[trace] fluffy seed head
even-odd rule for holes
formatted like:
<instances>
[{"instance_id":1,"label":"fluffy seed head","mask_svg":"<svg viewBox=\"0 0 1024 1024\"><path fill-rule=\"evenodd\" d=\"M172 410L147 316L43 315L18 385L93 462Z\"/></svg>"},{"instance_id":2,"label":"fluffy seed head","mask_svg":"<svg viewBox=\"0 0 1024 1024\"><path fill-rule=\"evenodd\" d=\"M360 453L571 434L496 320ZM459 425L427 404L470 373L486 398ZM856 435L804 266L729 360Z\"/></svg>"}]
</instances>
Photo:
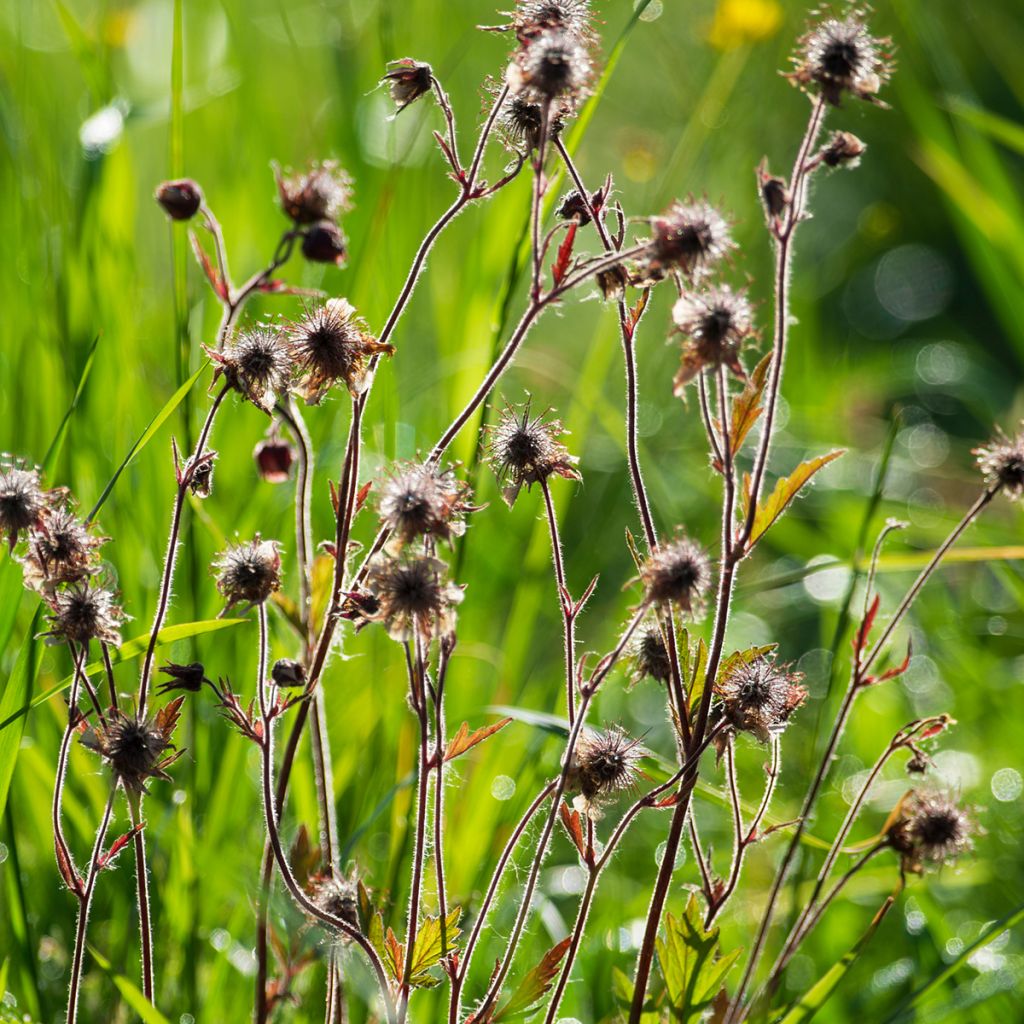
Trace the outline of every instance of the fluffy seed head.
<instances>
[{"instance_id":1,"label":"fluffy seed head","mask_svg":"<svg viewBox=\"0 0 1024 1024\"><path fill-rule=\"evenodd\" d=\"M936 792L921 792L912 790L903 797L891 815L885 827L885 834L890 845L901 855L902 870L920 874L926 866L951 863L973 846L972 834L975 830L970 814L949 795Z\"/></svg>"},{"instance_id":2,"label":"fluffy seed head","mask_svg":"<svg viewBox=\"0 0 1024 1024\"><path fill-rule=\"evenodd\" d=\"M592 16L589 0L520 0L513 14L513 28L521 42L526 42L545 31L561 30L585 43L593 41Z\"/></svg>"},{"instance_id":3,"label":"fluffy seed head","mask_svg":"<svg viewBox=\"0 0 1024 1024\"><path fill-rule=\"evenodd\" d=\"M721 710L728 724L733 730L747 732L763 743L767 743L771 737L783 731L793 713L806 699L808 693L799 683L801 676L778 664L772 656L759 656L750 661L741 661L732 668L716 686L716 692L721 702Z\"/></svg>"},{"instance_id":4,"label":"fluffy seed head","mask_svg":"<svg viewBox=\"0 0 1024 1024\"><path fill-rule=\"evenodd\" d=\"M280 392L286 391L290 383L293 369L289 352L279 331L267 326L256 326L241 333L233 345L221 353L206 349L230 386L246 399L265 412L270 413Z\"/></svg>"},{"instance_id":5,"label":"fluffy seed head","mask_svg":"<svg viewBox=\"0 0 1024 1024\"><path fill-rule=\"evenodd\" d=\"M516 153L531 152L537 149L539 145L543 118L541 107L519 95L513 94L506 99L502 106L498 119L498 128L499 134L507 149ZM548 117L548 139L555 139L563 132L566 119L571 112L569 106L562 100L551 105Z\"/></svg>"},{"instance_id":6,"label":"fluffy seed head","mask_svg":"<svg viewBox=\"0 0 1024 1024\"><path fill-rule=\"evenodd\" d=\"M199 184L189 178L163 182L155 191L155 199L171 219L181 221L190 220L199 210L203 201L203 194Z\"/></svg>"},{"instance_id":7,"label":"fluffy seed head","mask_svg":"<svg viewBox=\"0 0 1024 1024\"><path fill-rule=\"evenodd\" d=\"M582 97L593 73L593 67L587 50L576 34L559 29L547 29L538 32L526 41L514 57L506 72L506 80L512 92L532 103L543 104L562 98L574 104Z\"/></svg>"},{"instance_id":8,"label":"fluffy seed head","mask_svg":"<svg viewBox=\"0 0 1024 1024\"><path fill-rule=\"evenodd\" d=\"M450 541L452 537L461 535L466 528L461 514L467 509L467 485L459 481L452 469L444 469L432 463L414 463L395 467L382 486L378 509L382 523L404 544L419 536L427 536Z\"/></svg>"},{"instance_id":9,"label":"fluffy seed head","mask_svg":"<svg viewBox=\"0 0 1024 1024\"><path fill-rule=\"evenodd\" d=\"M638 682L646 678L652 678L660 682L667 682L671 675L671 664L669 652L660 626L655 622L651 622L639 630L631 645L631 675L634 682Z\"/></svg>"},{"instance_id":10,"label":"fluffy seed head","mask_svg":"<svg viewBox=\"0 0 1024 1024\"><path fill-rule=\"evenodd\" d=\"M588 803L613 794L634 784L637 773L637 764L643 753L638 741L632 739L617 726L602 734L594 733L582 735L576 746L567 779L568 788L577 789Z\"/></svg>"},{"instance_id":11,"label":"fluffy seed head","mask_svg":"<svg viewBox=\"0 0 1024 1024\"><path fill-rule=\"evenodd\" d=\"M214 566L217 571L217 587L226 600L228 608L238 603L259 604L268 599L270 595L280 589L281 558L278 542L273 540L262 540L258 533L253 540L227 549L215 561Z\"/></svg>"},{"instance_id":12,"label":"fluffy seed head","mask_svg":"<svg viewBox=\"0 0 1024 1024\"><path fill-rule=\"evenodd\" d=\"M379 343L369 332L365 321L358 317L354 308L346 299L330 299L323 305L309 310L289 328L287 338L289 352L300 375L299 385L305 400L312 404L318 404L334 384L343 383L352 396L360 395L368 383L367 369L370 359L379 353L391 354L392 346Z\"/></svg>"},{"instance_id":13,"label":"fluffy seed head","mask_svg":"<svg viewBox=\"0 0 1024 1024\"><path fill-rule=\"evenodd\" d=\"M836 131L831 134L826 144L819 152L819 157L822 163L833 169L843 167L850 169L856 168L867 147L865 143L852 133L845 131Z\"/></svg>"},{"instance_id":14,"label":"fluffy seed head","mask_svg":"<svg viewBox=\"0 0 1024 1024\"><path fill-rule=\"evenodd\" d=\"M0 462L0 532L7 535L9 547L13 550L20 533L38 524L48 503L47 495L40 486L40 475L38 470L8 456L4 456Z\"/></svg>"},{"instance_id":15,"label":"fluffy seed head","mask_svg":"<svg viewBox=\"0 0 1024 1024\"><path fill-rule=\"evenodd\" d=\"M29 549L23 561L26 585L38 590L48 590L59 584L81 581L97 571L93 557L95 552L106 540L90 533L89 527L66 508L45 508L36 526L30 533Z\"/></svg>"},{"instance_id":16,"label":"fluffy seed head","mask_svg":"<svg viewBox=\"0 0 1024 1024\"><path fill-rule=\"evenodd\" d=\"M450 633L455 623L455 608L463 599L463 590L446 579L447 566L439 559L423 555L404 555L396 557L379 556L371 563L366 579L366 585L376 607L370 619L383 622L390 636L397 641L410 640L417 629L424 638Z\"/></svg>"},{"instance_id":17,"label":"fluffy seed head","mask_svg":"<svg viewBox=\"0 0 1024 1024\"><path fill-rule=\"evenodd\" d=\"M323 912L343 921L355 929L359 929L358 902L357 888L354 883L348 879L331 875L317 875L310 878L309 889L312 902Z\"/></svg>"},{"instance_id":18,"label":"fluffy seed head","mask_svg":"<svg viewBox=\"0 0 1024 1024\"><path fill-rule=\"evenodd\" d=\"M656 605L675 605L684 612L698 614L703 606L704 595L710 585L711 571L708 555L701 546L681 534L672 540L656 548L641 568L640 577L644 587L645 600Z\"/></svg>"},{"instance_id":19,"label":"fluffy seed head","mask_svg":"<svg viewBox=\"0 0 1024 1024\"><path fill-rule=\"evenodd\" d=\"M99 723L83 732L81 739L82 744L100 754L110 765L116 778L130 791L136 793L147 792L146 781L151 778L170 779L165 770L182 753L164 754L175 747L171 740L184 696L173 700L152 719L129 714L115 708L109 712L106 723Z\"/></svg>"},{"instance_id":20,"label":"fluffy seed head","mask_svg":"<svg viewBox=\"0 0 1024 1024\"><path fill-rule=\"evenodd\" d=\"M431 90L434 81L431 66L426 63L417 61L411 58L404 58L388 63L386 72L379 83L387 86L391 98L395 103L399 113L417 99Z\"/></svg>"},{"instance_id":21,"label":"fluffy seed head","mask_svg":"<svg viewBox=\"0 0 1024 1024\"><path fill-rule=\"evenodd\" d=\"M683 202L676 200L664 214L648 219L653 234L645 252L638 259L638 272L632 283L645 288L662 280L675 270L694 280L698 279L725 256L735 245L729 233L728 224L719 212L706 201L691 201Z\"/></svg>"},{"instance_id":22,"label":"fluffy seed head","mask_svg":"<svg viewBox=\"0 0 1024 1024\"><path fill-rule=\"evenodd\" d=\"M735 292L727 286L719 286L699 291L686 292L674 305L672 315L677 330L688 338L683 347L681 365L674 382L676 395L681 394L687 384L705 368L724 365L739 377L745 376L739 360L739 353L744 343L753 333L752 310L744 291Z\"/></svg>"},{"instance_id":23,"label":"fluffy seed head","mask_svg":"<svg viewBox=\"0 0 1024 1024\"><path fill-rule=\"evenodd\" d=\"M84 645L94 639L112 646L118 646L122 643L119 627L124 615L109 589L86 582L79 582L55 592L49 600L51 612L50 619L52 628L49 635L57 639Z\"/></svg>"},{"instance_id":24,"label":"fluffy seed head","mask_svg":"<svg viewBox=\"0 0 1024 1024\"><path fill-rule=\"evenodd\" d=\"M794 83L804 88L817 87L828 103L838 106L844 92L865 100L877 102L877 94L891 72L891 63L884 51L890 40L873 38L868 30L862 13L854 9L842 18L828 16L815 25L800 39L797 53L794 57L795 70L789 76Z\"/></svg>"},{"instance_id":25,"label":"fluffy seed head","mask_svg":"<svg viewBox=\"0 0 1024 1024\"><path fill-rule=\"evenodd\" d=\"M351 206L352 180L336 161L326 161L315 163L304 173L284 175L275 167L275 175L282 209L296 224L309 225L324 220L333 222Z\"/></svg>"},{"instance_id":26,"label":"fluffy seed head","mask_svg":"<svg viewBox=\"0 0 1024 1024\"><path fill-rule=\"evenodd\" d=\"M503 495L509 506L513 504L522 486L530 487L554 474L569 479L579 480L580 476L575 467L579 460L570 454L560 439L566 432L558 420L545 420L543 415L531 417L529 399L519 411L507 404L497 424L488 430L486 460L504 486Z\"/></svg>"},{"instance_id":27,"label":"fluffy seed head","mask_svg":"<svg viewBox=\"0 0 1024 1024\"><path fill-rule=\"evenodd\" d=\"M998 485L1011 499L1019 499L1024 493L1024 434L1020 434L1011 440L1002 431L997 431L996 435L988 445L974 450L978 467L986 480L992 486Z\"/></svg>"}]
</instances>

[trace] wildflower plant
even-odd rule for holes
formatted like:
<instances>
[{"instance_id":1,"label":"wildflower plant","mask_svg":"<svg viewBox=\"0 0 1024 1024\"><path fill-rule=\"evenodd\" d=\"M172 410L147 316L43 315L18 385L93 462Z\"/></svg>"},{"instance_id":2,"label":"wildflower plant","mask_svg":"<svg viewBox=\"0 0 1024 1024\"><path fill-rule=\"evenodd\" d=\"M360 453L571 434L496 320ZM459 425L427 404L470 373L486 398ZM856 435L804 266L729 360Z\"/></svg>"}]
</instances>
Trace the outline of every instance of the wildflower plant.
<instances>
[{"instance_id":1,"label":"wildflower plant","mask_svg":"<svg viewBox=\"0 0 1024 1024\"><path fill-rule=\"evenodd\" d=\"M175 730L188 702L208 700L220 711L213 728L234 728L254 747L265 830L264 850L251 851L256 922L254 1020L285 1019L287 1002L323 1000L325 1020L421 1021L418 990L442 987L447 1024L495 1024L527 1015L554 1024L573 976L605 868L641 816L658 819L664 838L652 876L635 880L651 894L635 958L621 957L620 1019L633 1024L701 1018L736 1024L782 1010L779 979L821 919L865 863L890 853L894 885L967 854L979 825L958 798L921 779L850 859L848 840L869 808L868 791L888 762L902 752L915 775L929 772L931 749L953 722L942 713L910 722L882 748L835 835L822 842L809 894L785 921L781 897L852 715L880 687L897 685L910 660L889 652L914 600L959 538L997 496L1024 493L1024 442L1000 435L976 452L981 479L977 498L883 622L873 581L887 527L875 548L845 691L794 822L772 823L770 812L790 731L808 696L787 640L732 651L729 628L744 564L808 482L841 453L820 454L775 480L772 462L788 348L801 340L789 312L793 249L818 171L855 167L867 147L843 128L822 141L826 122L851 99L877 103L891 71L888 42L874 37L863 11L824 12L799 42L789 80L808 95L808 121L788 179L758 167L756 178L776 267L768 310L761 316L736 281L740 255L728 214L704 197L679 198L660 214L626 213L627 194L583 180L565 139L598 74L598 22L587 0L520 0L496 27L509 51L488 85L488 106L470 151L436 71L411 56L389 62L379 82L405 119L435 103L444 120L435 137L455 198L423 238L388 316L373 326L342 296L316 297L293 319L245 319L249 299L291 291L273 275L297 252L313 262L343 263L349 249L341 222L356 186L334 160L274 175L286 227L265 269L239 285L229 275L224 235L199 184L183 179L160 184L155 199L171 219L192 224L195 253L223 316L208 347L210 391L201 428L185 452L174 448L174 499L149 630L130 701L114 681L124 615L98 556L104 539L36 469L10 457L0 463L0 530L46 609L49 641L67 646L74 669L55 775L53 834L58 873L78 905L66 1020L77 1020L93 896L103 868L128 844L134 849L144 999L155 1002L158 957L149 902L144 804L163 806L181 747ZM561 760L518 822L485 848L495 857L483 892L459 892L449 880L445 824L457 757L497 736L510 720L451 731L444 704L451 658L468 637L457 613L475 597L460 581L459 545L475 517L509 515L505 508L474 506L466 467L447 463L454 439L473 426L542 315L597 285L617 326L626 369L625 459L634 507L621 510L636 574L599 585L627 589L630 605L622 622L581 622L600 578L576 595L569 587L555 495L570 501L586 485L587 459L571 452L560 420L509 401L476 438L480 461L494 472L506 504L529 502L545 519L563 641L557 712ZM364 454L374 422L373 386L391 358L402 359L404 317L438 236L469 206L489 200L521 175L530 178L527 283L519 318L465 406L424 454L368 473ZM266 435L251 439L262 479L294 488L295 534L286 540L229 538L208 582L230 614L254 620L255 678L213 680L200 661L158 664L159 637L169 623L186 507L211 492L215 429L244 402L271 419ZM397 906L388 879L365 878L338 834L335 791L323 691L368 684L344 649L356 630L381 630L404 679L414 763L406 906ZM638 447L637 337L651 291L670 291L671 321L647 328L678 346L679 373L659 386L685 399L677 413L700 418L721 507L721 533L701 538L683 524L664 531L644 484ZM564 837L585 880L567 935L535 963L523 964L524 937L537 920L544 857ZM71 744L97 753L108 770L105 809L83 869L65 834L63 796ZM775 846L769 892L744 949L720 950L715 922L743 892L743 868L752 847ZM616 722L594 721L597 694L627 686L657 686L672 740L660 750ZM734 845L725 861L702 843L692 801L699 782L719 771ZM329 488L313 484L317 455L298 400L343 411L345 425ZM314 765L318 818L286 841L292 768L307 751ZM305 956L275 935L268 908L279 885L322 942ZM676 881L680 848L688 836L695 854L685 906ZM502 176L484 179L485 157L502 143L513 152ZM748 746L768 758L759 777L745 778L737 751ZM132 827L108 846L115 804L124 795ZM318 500L330 516L331 536L315 538L310 511ZM364 547L353 542L353 525L375 517L376 537ZM507 929L492 934L487 924L501 901L512 908ZM326 964L322 991L301 983L313 963ZM572 187L559 204L550 189L560 173ZM270 629L272 615L288 625L288 648Z\"/></svg>"}]
</instances>

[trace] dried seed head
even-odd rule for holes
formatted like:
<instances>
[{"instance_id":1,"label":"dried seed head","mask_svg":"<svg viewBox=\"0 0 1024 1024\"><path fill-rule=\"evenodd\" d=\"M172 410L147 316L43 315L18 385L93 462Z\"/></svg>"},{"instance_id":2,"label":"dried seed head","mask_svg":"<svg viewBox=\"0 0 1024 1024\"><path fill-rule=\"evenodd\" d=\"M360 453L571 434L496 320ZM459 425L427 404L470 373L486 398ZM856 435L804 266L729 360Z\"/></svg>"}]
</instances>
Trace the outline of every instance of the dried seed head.
<instances>
[{"instance_id":1,"label":"dried seed head","mask_svg":"<svg viewBox=\"0 0 1024 1024\"><path fill-rule=\"evenodd\" d=\"M210 349L206 350L217 365L217 372L222 373L229 385L246 399L268 414L273 408L278 394L286 390L290 384L293 368L288 349L279 331L267 326L256 326L241 333L234 344L223 352L218 353Z\"/></svg>"},{"instance_id":2,"label":"dried seed head","mask_svg":"<svg viewBox=\"0 0 1024 1024\"><path fill-rule=\"evenodd\" d=\"M43 513L50 501L48 494L41 489L39 471L9 456L3 456L0 460L0 532L7 535L9 547L12 551L21 533L41 523Z\"/></svg>"},{"instance_id":3,"label":"dried seed head","mask_svg":"<svg viewBox=\"0 0 1024 1024\"><path fill-rule=\"evenodd\" d=\"M304 257L311 262L331 264L340 267L344 266L347 260L347 238L341 228L331 221L323 220L310 226L303 232L301 249Z\"/></svg>"},{"instance_id":4,"label":"dried seed head","mask_svg":"<svg viewBox=\"0 0 1024 1024\"><path fill-rule=\"evenodd\" d=\"M260 477L265 481L274 484L286 482L290 477L290 471L296 457L294 448L278 436L274 434L258 443L253 453Z\"/></svg>"},{"instance_id":5,"label":"dried seed head","mask_svg":"<svg viewBox=\"0 0 1024 1024\"><path fill-rule=\"evenodd\" d=\"M506 80L513 94L535 104L547 104L555 100L564 99L574 104L582 98L593 74L593 67L587 48L576 34L559 29L544 29L529 38L515 55L506 72Z\"/></svg>"},{"instance_id":6,"label":"dried seed head","mask_svg":"<svg viewBox=\"0 0 1024 1024\"><path fill-rule=\"evenodd\" d=\"M853 170L859 163L860 159L867 147L865 143L852 133L844 131L836 131L831 134L826 145L822 147L817 155L818 159L827 166L833 169L843 167Z\"/></svg>"},{"instance_id":7,"label":"dried seed head","mask_svg":"<svg viewBox=\"0 0 1024 1024\"><path fill-rule=\"evenodd\" d=\"M278 542L273 540L262 540L258 533L253 540L229 548L218 557L214 564L217 574L217 587L226 600L228 608L238 603L259 604L268 599L270 595L280 589L281 558Z\"/></svg>"},{"instance_id":8,"label":"dried seed head","mask_svg":"<svg viewBox=\"0 0 1024 1024\"><path fill-rule=\"evenodd\" d=\"M169 662L159 668L159 672L168 676L169 680L161 685L158 692L162 694L178 690L194 693L200 692L202 685L206 678L205 669L202 663L196 662L185 665Z\"/></svg>"},{"instance_id":9,"label":"dried seed head","mask_svg":"<svg viewBox=\"0 0 1024 1024\"><path fill-rule=\"evenodd\" d=\"M379 83L387 86L391 98L395 103L399 113L417 99L431 90L434 80L432 70L429 64L409 58L403 58L388 63L386 72Z\"/></svg>"},{"instance_id":10,"label":"dried seed head","mask_svg":"<svg viewBox=\"0 0 1024 1024\"><path fill-rule=\"evenodd\" d=\"M296 224L310 225L320 221L333 222L351 206L352 180L336 161L325 161L314 164L304 173L285 176L275 167L275 175L282 209Z\"/></svg>"},{"instance_id":11,"label":"dried seed head","mask_svg":"<svg viewBox=\"0 0 1024 1024\"><path fill-rule=\"evenodd\" d=\"M637 776L637 764L643 753L638 741L632 739L617 726L604 733L584 734L577 743L567 778L567 787L579 791L587 803L609 796L634 784Z\"/></svg>"},{"instance_id":12,"label":"dried seed head","mask_svg":"<svg viewBox=\"0 0 1024 1024\"><path fill-rule=\"evenodd\" d=\"M48 635L57 639L84 645L94 639L112 646L119 646L121 642L119 626L124 616L111 591L101 586L95 586L88 582L78 582L58 591L49 598L51 612L50 619L52 629Z\"/></svg>"},{"instance_id":13,"label":"dried seed head","mask_svg":"<svg viewBox=\"0 0 1024 1024\"><path fill-rule=\"evenodd\" d=\"M93 557L96 550L105 542L105 538L91 534L88 525L76 517L68 508L45 508L36 527L30 532L29 549L23 561L25 584L35 590L50 590L58 584L77 582L86 579L98 570Z\"/></svg>"},{"instance_id":14,"label":"dried seed head","mask_svg":"<svg viewBox=\"0 0 1024 1024\"><path fill-rule=\"evenodd\" d=\"M274 663L271 673L273 681L277 686L287 688L304 686L306 678L305 668L301 663L292 659L280 659Z\"/></svg>"},{"instance_id":15,"label":"dried seed head","mask_svg":"<svg viewBox=\"0 0 1024 1024\"><path fill-rule=\"evenodd\" d=\"M561 30L588 44L593 41L592 16L589 0L520 0L513 14L512 26L521 42L526 42L545 31Z\"/></svg>"},{"instance_id":16,"label":"dried seed head","mask_svg":"<svg viewBox=\"0 0 1024 1024\"><path fill-rule=\"evenodd\" d=\"M752 309L744 291L735 292L727 286L718 286L698 292L686 292L674 305L672 315L677 330L689 339L683 346L681 366L674 380L675 394L681 395L686 385L706 367L725 366L742 379L745 374L738 358L743 344L753 334Z\"/></svg>"},{"instance_id":17,"label":"dried seed head","mask_svg":"<svg viewBox=\"0 0 1024 1024\"><path fill-rule=\"evenodd\" d=\"M588 200L576 189L568 192L563 198L557 210L557 215L564 220L576 220L579 225L583 226L589 224L592 218L591 209L595 208L600 211L604 200L604 192L600 189L594 192Z\"/></svg>"},{"instance_id":18,"label":"dried seed head","mask_svg":"<svg viewBox=\"0 0 1024 1024\"><path fill-rule=\"evenodd\" d=\"M644 586L645 600L658 605L674 604L686 613L699 614L703 606L704 595L710 585L711 571L708 555L702 547L681 534L672 540L655 548L641 569L640 578Z\"/></svg>"},{"instance_id":19,"label":"dried seed head","mask_svg":"<svg viewBox=\"0 0 1024 1024\"><path fill-rule=\"evenodd\" d=\"M652 678L660 682L667 682L671 676L671 661L662 630L656 622L651 622L638 631L631 645L631 677L635 683L647 678Z\"/></svg>"},{"instance_id":20,"label":"dried seed head","mask_svg":"<svg viewBox=\"0 0 1024 1024\"><path fill-rule=\"evenodd\" d=\"M891 61L883 51L891 41L872 37L865 24L863 13L853 8L844 18L828 16L801 37L798 51L794 58L795 69L788 77L802 88L817 87L828 103L838 106L844 93L876 103L878 91L891 74Z\"/></svg>"},{"instance_id":21,"label":"dried seed head","mask_svg":"<svg viewBox=\"0 0 1024 1024\"><path fill-rule=\"evenodd\" d=\"M354 307L345 299L330 299L323 305L307 311L303 317L291 325L288 331L288 349L300 375L300 388L306 402L317 405L334 384L342 382L354 397L363 392L368 382L367 367L371 358L380 353L392 354L392 346L380 344L369 332L365 321L357 316Z\"/></svg>"},{"instance_id":22,"label":"dried seed head","mask_svg":"<svg viewBox=\"0 0 1024 1024\"><path fill-rule=\"evenodd\" d=\"M356 885L348 879L331 875L317 875L310 878L309 886L310 898L320 911L343 921L354 929L359 929L358 896Z\"/></svg>"},{"instance_id":23,"label":"dried seed head","mask_svg":"<svg viewBox=\"0 0 1024 1024\"><path fill-rule=\"evenodd\" d=\"M623 265L616 265L597 273L596 278L598 287L605 301L612 301L617 302L624 297L626 287L630 281L630 274Z\"/></svg>"},{"instance_id":24,"label":"dried seed head","mask_svg":"<svg viewBox=\"0 0 1024 1024\"><path fill-rule=\"evenodd\" d=\"M450 633L455 623L455 608L463 599L463 590L446 579L447 566L439 559L423 555L416 556L405 555L397 557L379 556L370 564L365 584L377 607L371 616L364 605L363 611L366 617L383 622L390 636L397 641L410 640L416 630L426 638Z\"/></svg>"},{"instance_id":25,"label":"dried seed head","mask_svg":"<svg viewBox=\"0 0 1024 1024\"><path fill-rule=\"evenodd\" d=\"M771 174L768 169L766 158L761 161L756 170L759 196L769 225L781 219L792 203L792 194L785 179Z\"/></svg>"},{"instance_id":26,"label":"dried seed head","mask_svg":"<svg viewBox=\"0 0 1024 1024\"><path fill-rule=\"evenodd\" d=\"M498 119L498 128L500 136L507 148L515 153L532 152L538 148L540 139L543 115L541 107L519 95L510 95L503 104ZM566 119L572 111L563 100L551 105L548 116L548 139L555 139L563 132Z\"/></svg>"},{"instance_id":27,"label":"dried seed head","mask_svg":"<svg viewBox=\"0 0 1024 1024\"><path fill-rule=\"evenodd\" d=\"M711 266L720 261L735 245L729 233L728 224L718 211L705 201L675 201L666 213L648 220L653 233L645 251L639 259L638 271L632 283L642 287L648 287L664 279L675 269L686 277L697 281Z\"/></svg>"},{"instance_id":28,"label":"dried seed head","mask_svg":"<svg viewBox=\"0 0 1024 1024\"><path fill-rule=\"evenodd\" d=\"M750 661L741 661L725 675L715 687L725 719L732 730L747 732L763 743L784 730L792 714L806 699L808 691L798 683L802 676L789 670L788 666L778 664L772 656L759 656Z\"/></svg>"},{"instance_id":29,"label":"dried seed head","mask_svg":"<svg viewBox=\"0 0 1024 1024\"><path fill-rule=\"evenodd\" d=\"M82 744L98 753L110 764L115 776L127 790L134 793L147 792L146 781L152 777L171 781L165 770L179 756L180 752L165 756L165 752L175 747L171 741L183 696L171 702L152 719L128 714L114 708L108 713L107 721L86 729L81 738Z\"/></svg>"},{"instance_id":30,"label":"dried seed head","mask_svg":"<svg viewBox=\"0 0 1024 1024\"><path fill-rule=\"evenodd\" d=\"M1001 430L997 430L995 437L988 445L974 450L977 464L987 482L992 486L997 486L1012 499L1019 499L1024 493L1024 434L1020 434L1011 440Z\"/></svg>"},{"instance_id":31,"label":"dried seed head","mask_svg":"<svg viewBox=\"0 0 1024 1024\"><path fill-rule=\"evenodd\" d=\"M890 846L901 855L902 870L920 874L926 866L951 863L973 846L972 835L975 829L971 816L951 796L935 792L920 792L912 790L903 797L890 816L884 831Z\"/></svg>"},{"instance_id":32,"label":"dried seed head","mask_svg":"<svg viewBox=\"0 0 1024 1024\"><path fill-rule=\"evenodd\" d=\"M155 193L155 199L171 219L181 221L189 220L199 211L203 202L203 194L199 184L189 178L160 183Z\"/></svg>"},{"instance_id":33,"label":"dried seed head","mask_svg":"<svg viewBox=\"0 0 1024 1024\"><path fill-rule=\"evenodd\" d=\"M449 541L455 536L461 536L466 527L461 515L468 509L468 485L458 480L452 469L442 469L434 463L420 464L397 465L382 486L378 507L381 522L398 538L400 543L407 543L420 535Z\"/></svg>"},{"instance_id":34,"label":"dried seed head","mask_svg":"<svg viewBox=\"0 0 1024 1024\"><path fill-rule=\"evenodd\" d=\"M488 430L486 460L504 486L503 495L509 506L513 504L522 486L530 487L554 474L570 479L579 480L580 476L575 467L579 460L570 454L560 439L566 432L558 420L545 420L543 415L531 417L529 399L518 413L514 407L507 405L497 424Z\"/></svg>"},{"instance_id":35,"label":"dried seed head","mask_svg":"<svg viewBox=\"0 0 1024 1024\"><path fill-rule=\"evenodd\" d=\"M217 453L213 451L207 451L200 459L189 476L188 483L190 492L198 498L206 498L211 495L213 486L214 469Z\"/></svg>"}]
</instances>

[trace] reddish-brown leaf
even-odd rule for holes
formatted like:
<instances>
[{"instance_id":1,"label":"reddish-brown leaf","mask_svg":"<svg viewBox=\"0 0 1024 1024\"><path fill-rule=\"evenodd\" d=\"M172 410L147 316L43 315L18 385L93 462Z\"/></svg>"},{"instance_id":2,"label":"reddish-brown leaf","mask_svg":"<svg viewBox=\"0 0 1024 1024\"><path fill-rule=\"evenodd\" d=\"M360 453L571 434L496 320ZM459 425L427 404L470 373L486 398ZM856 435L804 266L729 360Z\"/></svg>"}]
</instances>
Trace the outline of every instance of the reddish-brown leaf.
<instances>
[{"instance_id":1,"label":"reddish-brown leaf","mask_svg":"<svg viewBox=\"0 0 1024 1024\"><path fill-rule=\"evenodd\" d=\"M558 250L556 260L552 267L553 282L556 287L561 283L565 276L572 258L572 252L578 224L573 222L568 225L565 237Z\"/></svg>"},{"instance_id":2,"label":"reddish-brown leaf","mask_svg":"<svg viewBox=\"0 0 1024 1024\"><path fill-rule=\"evenodd\" d=\"M562 823L582 859L586 860L586 848L583 833L581 816L578 811L570 809L567 803L563 800L560 806L560 815Z\"/></svg>"},{"instance_id":3,"label":"reddish-brown leaf","mask_svg":"<svg viewBox=\"0 0 1024 1024\"><path fill-rule=\"evenodd\" d=\"M447 746L444 758L445 763L467 751L503 728L511 722L511 718L506 717L491 725L479 728L470 734L468 723L463 722L456 734L452 737Z\"/></svg>"},{"instance_id":4,"label":"reddish-brown leaf","mask_svg":"<svg viewBox=\"0 0 1024 1024\"><path fill-rule=\"evenodd\" d=\"M526 1011L543 997L551 987L558 971L559 966L572 940L569 936L546 953L538 964L528 972L505 1004L497 1012L492 1019L495 1023L509 1019Z\"/></svg>"},{"instance_id":5,"label":"reddish-brown leaf","mask_svg":"<svg viewBox=\"0 0 1024 1024\"><path fill-rule=\"evenodd\" d=\"M227 286L201 246L195 233L190 233L190 238L196 258L218 297L224 302L229 298Z\"/></svg>"},{"instance_id":6,"label":"reddish-brown leaf","mask_svg":"<svg viewBox=\"0 0 1024 1024\"><path fill-rule=\"evenodd\" d=\"M876 594L859 628L856 636L853 641L853 646L855 653L860 654L864 649L867 642L867 638L874 623L880 604L880 595Z\"/></svg>"}]
</instances>

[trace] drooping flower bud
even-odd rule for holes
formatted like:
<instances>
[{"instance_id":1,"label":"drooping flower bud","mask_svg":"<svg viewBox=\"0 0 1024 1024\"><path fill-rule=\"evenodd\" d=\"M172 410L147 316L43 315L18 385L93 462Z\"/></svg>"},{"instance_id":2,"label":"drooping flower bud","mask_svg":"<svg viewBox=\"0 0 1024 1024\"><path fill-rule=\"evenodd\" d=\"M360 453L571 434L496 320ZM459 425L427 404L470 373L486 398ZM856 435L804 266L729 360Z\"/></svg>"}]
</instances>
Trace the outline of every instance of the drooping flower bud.
<instances>
[{"instance_id":1,"label":"drooping flower bud","mask_svg":"<svg viewBox=\"0 0 1024 1024\"><path fill-rule=\"evenodd\" d=\"M172 220L186 221L192 218L201 208L203 201L203 194L199 185L190 178L163 182L155 191L155 199Z\"/></svg>"}]
</instances>

